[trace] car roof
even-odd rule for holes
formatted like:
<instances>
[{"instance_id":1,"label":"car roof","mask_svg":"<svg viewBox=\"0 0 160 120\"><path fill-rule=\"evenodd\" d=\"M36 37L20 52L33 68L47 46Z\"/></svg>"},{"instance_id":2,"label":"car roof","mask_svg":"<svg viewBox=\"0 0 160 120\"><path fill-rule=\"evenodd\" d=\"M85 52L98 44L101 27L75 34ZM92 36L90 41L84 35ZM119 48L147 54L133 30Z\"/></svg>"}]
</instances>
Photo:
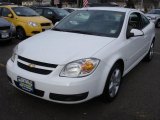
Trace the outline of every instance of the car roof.
<instances>
[{"instance_id":1,"label":"car roof","mask_svg":"<svg viewBox=\"0 0 160 120\"><path fill-rule=\"evenodd\" d=\"M61 9L70 9L77 10L82 8L78 8L68 7L64 7Z\"/></svg>"},{"instance_id":2,"label":"car roof","mask_svg":"<svg viewBox=\"0 0 160 120\"><path fill-rule=\"evenodd\" d=\"M18 7L18 5L1 5L0 7L8 7L9 8L14 7Z\"/></svg>"},{"instance_id":3,"label":"car roof","mask_svg":"<svg viewBox=\"0 0 160 120\"><path fill-rule=\"evenodd\" d=\"M35 7L38 8L43 8L54 9L59 9L61 8L53 7Z\"/></svg>"},{"instance_id":4,"label":"car roof","mask_svg":"<svg viewBox=\"0 0 160 120\"><path fill-rule=\"evenodd\" d=\"M117 7L85 7L87 8L83 8L79 10L105 10L116 11L123 12L127 12L135 10L137 11L139 10L129 8Z\"/></svg>"}]
</instances>

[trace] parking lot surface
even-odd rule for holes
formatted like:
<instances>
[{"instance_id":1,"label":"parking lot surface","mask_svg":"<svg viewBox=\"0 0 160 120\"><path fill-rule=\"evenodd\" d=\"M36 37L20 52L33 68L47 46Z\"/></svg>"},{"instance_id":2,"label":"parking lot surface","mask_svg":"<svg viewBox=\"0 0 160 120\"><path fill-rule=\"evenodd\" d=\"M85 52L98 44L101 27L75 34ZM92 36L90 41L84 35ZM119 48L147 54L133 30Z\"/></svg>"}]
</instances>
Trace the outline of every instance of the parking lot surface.
<instances>
[{"instance_id":1,"label":"parking lot surface","mask_svg":"<svg viewBox=\"0 0 160 120\"><path fill-rule=\"evenodd\" d=\"M102 102L100 98L96 98L87 102L80 104L71 105L59 104L43 100L29 95L21 92L10 85L7 79L6 70L5 66L7 61L11 56L13 47L20 41L14 40L10 43L0 43L0 120L160 120L160 29L157 29L156 32L155 55L153 59L150 63L144 62L139 63L132 71L123 78L122 86L121 86L119 95L114 102L110 103L106 103Z\"/></svg>"}]
</instances>

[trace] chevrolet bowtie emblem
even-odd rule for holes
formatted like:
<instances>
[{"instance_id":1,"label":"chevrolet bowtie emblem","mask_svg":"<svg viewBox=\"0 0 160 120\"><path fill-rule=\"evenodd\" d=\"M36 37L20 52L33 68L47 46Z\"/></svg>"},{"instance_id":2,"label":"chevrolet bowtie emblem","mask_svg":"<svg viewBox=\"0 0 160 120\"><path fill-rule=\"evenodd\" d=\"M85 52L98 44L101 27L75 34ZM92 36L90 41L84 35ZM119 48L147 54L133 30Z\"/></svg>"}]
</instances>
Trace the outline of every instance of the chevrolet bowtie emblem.
<instances>
[{"instance_id":1,"label":"chevrolet bowtie emblem","mask_svg":"<svg viewBox=\"0 0 160 120\"><path fill-rule=\"evenodd\" d=\"M34 64L29 64L28 66L32 68L36 67L35 66Z\"/></svg>"}]
</instances>

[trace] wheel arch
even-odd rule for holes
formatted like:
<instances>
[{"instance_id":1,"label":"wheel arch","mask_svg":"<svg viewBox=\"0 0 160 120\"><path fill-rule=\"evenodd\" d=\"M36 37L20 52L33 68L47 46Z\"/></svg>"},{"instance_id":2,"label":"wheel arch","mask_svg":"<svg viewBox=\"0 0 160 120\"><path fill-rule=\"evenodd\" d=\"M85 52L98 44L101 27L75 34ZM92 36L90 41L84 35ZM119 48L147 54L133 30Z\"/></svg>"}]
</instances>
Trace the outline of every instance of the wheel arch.
<instances>
[{"instance_id":1,"label":"wheel arch","mask_svg":"<svg viewBox=\"0 0 160 120\"><path fill-rule=\"evenodd\" d=\"M26 30L22 27L24 26L19 25L15 27L17 28L15 29L22 28L24 30Z\"/></svg>"},{"instance_id":2,"label":"wheel arch","mask_svg":"<svg viewBox=\"0 0 160 120\"><path fill-rule=\"evenodd\" d=\"M103 72L102 80L99 85L98 89L98 93L101 94L103 93L107 80L109 74L112 68L115 64L119 64L121 67L122 73L122 77L124 72L125 66L125 64L123 59L119 57L115 57L114 59L109 59L111 60L106 63L108 64L104 66L106 66Z\"/></svg>"}]
</instances>

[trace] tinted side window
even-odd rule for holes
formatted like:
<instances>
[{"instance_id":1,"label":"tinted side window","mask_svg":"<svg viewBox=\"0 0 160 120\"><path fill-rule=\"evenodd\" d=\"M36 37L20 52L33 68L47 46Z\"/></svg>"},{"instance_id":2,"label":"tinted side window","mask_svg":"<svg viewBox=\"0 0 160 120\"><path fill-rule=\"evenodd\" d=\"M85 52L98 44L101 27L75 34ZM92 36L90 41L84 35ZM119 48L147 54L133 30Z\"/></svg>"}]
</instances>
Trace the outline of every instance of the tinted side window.
<instances>
[{"instance_id":1,"label":"tinted side window","mask_svg":"<svg viewBox=\"0 0 160 120\"><path fill-rule=\"evenodd\" d=\"M141 15L142 19L142 29L146 27L150 22L144 15Z\"/></svg>"},{"instance_id":2,"label":"tinted side window","mask_svg":"<svg viewBox=\"0 0 160 120\"><path fill-rule=\"evenodd\" d=\"M4 17L8 17L9 14L12 14L10 10L6 8L3 8L2 13L3 18Z\"/></svg>"},{"instance_id":3,"label":"tinted side window","mask_svg":"<svg viewBox=\"0 0 160 120\"><path fill-rule=\"evenodd\" d=\"M131 29L135 28L133 29L139 29L140 31L141 27L141 17L139 13L132 13L129 18L128 27L130 27Z\"/></svg>"},{"instance_id":4,"label":"tinted side window","mask_svg":"<svg viewBox=\"0 0 160 120\"><path fill-rule=\"evenodd\" d=\"M44 16L48 18L51 18L54 14L51 10L47 9L45 9L44 12Z\"/></svg>"},{"instance_id":5,"label":"tinted side window","mask_svg":"<svg viewBox=\"0 0 160 120\"><path fill-rule=\"evenodd\" d=\"M36 9L36 12L40 15L44 14L43 13L43 9Z\"/></svg>"}]
</instances>

